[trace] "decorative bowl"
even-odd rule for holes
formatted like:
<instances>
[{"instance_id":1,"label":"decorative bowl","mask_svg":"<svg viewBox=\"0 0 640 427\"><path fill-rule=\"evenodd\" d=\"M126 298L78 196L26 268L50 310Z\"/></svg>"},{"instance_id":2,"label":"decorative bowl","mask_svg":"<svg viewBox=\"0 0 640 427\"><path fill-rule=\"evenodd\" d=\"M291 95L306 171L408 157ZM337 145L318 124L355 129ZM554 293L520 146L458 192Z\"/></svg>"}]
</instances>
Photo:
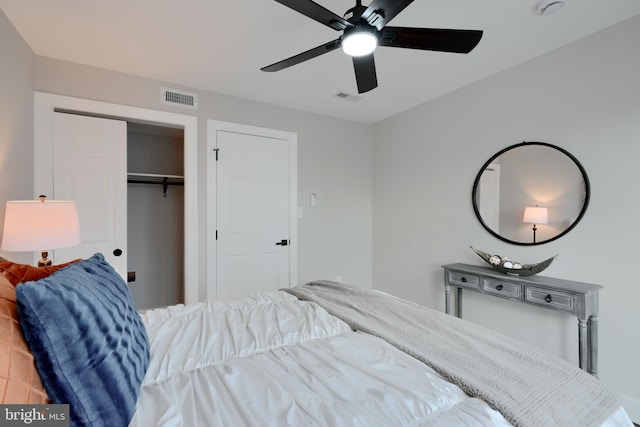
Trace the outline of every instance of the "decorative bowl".
<instances>
[{"instance_id":1,"label":"decorative bowl","mask_svg":"<svg viewBox=\"0 0 640 427\"><path fill-rule=\"evenodd\" d=\"M506 274L520 276L530 276L541 272L549 266L557 255L535 264L526 264L513 261L506 257L498 255L493 255L483 251L474 248L471 246L469 247L481 258L496 270Z\"/></svg>"}]
</instances>

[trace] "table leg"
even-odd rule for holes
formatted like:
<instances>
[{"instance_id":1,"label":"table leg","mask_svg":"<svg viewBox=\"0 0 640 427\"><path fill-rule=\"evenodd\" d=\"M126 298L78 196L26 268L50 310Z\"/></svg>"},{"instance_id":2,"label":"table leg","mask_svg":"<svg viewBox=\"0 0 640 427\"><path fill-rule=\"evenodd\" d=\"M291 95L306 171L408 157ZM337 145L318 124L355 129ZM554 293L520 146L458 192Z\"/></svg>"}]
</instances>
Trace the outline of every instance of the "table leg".
<instances>
[{"instance_id":1,"label":"table leg","mask_svg":"<svg viewBox=\"0 0 640 427\"><path fill-rule=\"evenodd\" d=\"M450 300L451 286L447 283L445 281L445 312L446 314L450 314Z\"/></svg>"},{"instance_id":2,"label":"table leg","mask_svg":"<svg viewBox=\"0 0 640 427\"><path fill-rule=\"evenodd\" d=\"M462 288L458 287L460 288L457 288L457 317L462 318Z\"/></svg>"},{"instance_id":3,"label":"table leg","mask_svg":"<svg viewBox=\"0 0 640 427\"><path fill-rule=\"evenodd\" d=\"M584 370L588 370L588 363L587 359L588 355L587 336L587 320L579 318L578 320L579 346L579 367Z\"/></svg>"},{"instance_id":4,"label":"table leg","mask_svg":"<svg viewBox=\"0 0 640 427\"><path fill-rule=\"evenodd\" d=\"M589 364L588 369L589 373L597 378L598 376L598 315L594 315L590 317L587 327L588 327L588 336L589 344L588 342L589 356Z\"/></svg>"}]
</instances>

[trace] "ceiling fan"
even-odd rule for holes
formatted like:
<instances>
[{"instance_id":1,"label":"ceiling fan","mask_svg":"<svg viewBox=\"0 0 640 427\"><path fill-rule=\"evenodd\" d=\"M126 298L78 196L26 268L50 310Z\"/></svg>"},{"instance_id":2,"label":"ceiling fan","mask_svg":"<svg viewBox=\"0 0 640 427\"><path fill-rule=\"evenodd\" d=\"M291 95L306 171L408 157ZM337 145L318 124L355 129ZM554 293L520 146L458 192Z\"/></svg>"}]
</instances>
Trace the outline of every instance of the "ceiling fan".
<instances>
[{"instance_id":1,"label":"ceiling fan","mask_svg":"<svg viewBox=\"0 0 640 427\"><path fill-rule=\"evenodd\" d=\"M375 0L367 7L362 5L360 0L356 0L356 5L345 13L343 18L311 0L275 0L280 3L343 34L335 40L262 68L261 71L272 72L281 70L332 51L342 47L345 53L352 57L359 94L364 93L378 87L373 52L378 45L383 46L460 53L469 53L480 42L483 31L400 27L385 26L394 17L408 6L414 0Z\"/></svg>"}]
</instances>

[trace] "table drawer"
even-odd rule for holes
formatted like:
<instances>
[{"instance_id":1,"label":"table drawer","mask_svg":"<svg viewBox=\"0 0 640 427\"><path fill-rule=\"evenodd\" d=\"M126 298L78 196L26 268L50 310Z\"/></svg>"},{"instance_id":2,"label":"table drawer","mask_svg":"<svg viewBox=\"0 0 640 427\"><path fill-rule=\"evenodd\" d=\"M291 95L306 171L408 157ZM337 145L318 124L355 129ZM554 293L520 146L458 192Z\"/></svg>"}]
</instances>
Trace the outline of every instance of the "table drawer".
<instances>
[{"instance_id":1,"label":"table drawer","mask_svg":"<svg viewBox=\"0 0 640 427\"><path fill-rule=\"evenodd\" d=\"M453 271L448 271L448 280L451 285L457 286L474 288L479 289L480 287L480 281L479 277L474 275L470 274L461 273Z\"/></svg>"},{"instance_id":2,"label":"table drawer","mask_svg":"<svg viewBox=\"0 0 640 427\"><path fill-rule=\"evenodd\" d=\"M483 290L488 293L504 297L522 299L522 285L518 283L511 283L499 281L500 280L485 279L483 282Z\"/></svg>"},{"instance_id":3,"label":"table drawer","mask_svg":"<svg viewBox=\"0 0 640 427\"><path fill-rule=\"evenodd\" d=\"M526 289L525 301L540 305L572 312L574 312L576 305L576 296L573 294L550 290L548 289L532 287L531 286Z\"/></svg>"}]
</instances>

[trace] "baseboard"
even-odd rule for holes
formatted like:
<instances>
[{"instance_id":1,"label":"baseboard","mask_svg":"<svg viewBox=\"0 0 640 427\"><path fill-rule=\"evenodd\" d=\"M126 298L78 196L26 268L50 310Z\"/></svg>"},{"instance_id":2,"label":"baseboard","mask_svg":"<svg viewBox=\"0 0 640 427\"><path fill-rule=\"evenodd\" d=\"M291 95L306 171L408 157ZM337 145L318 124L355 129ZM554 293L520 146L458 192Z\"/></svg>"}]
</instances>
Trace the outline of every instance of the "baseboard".
<instances>
[{"instance_id":1,"label":"baseboard","mask_svg":"<svg viewBox=\"0 0 640 427\"><path fill-rule=\"evenodd\" d=\"M623 406L625 410L631 419L635 424L640 424L640 398L633 397L623 394L624 401L623 402Z\"/></svg>"}]
</instances>

